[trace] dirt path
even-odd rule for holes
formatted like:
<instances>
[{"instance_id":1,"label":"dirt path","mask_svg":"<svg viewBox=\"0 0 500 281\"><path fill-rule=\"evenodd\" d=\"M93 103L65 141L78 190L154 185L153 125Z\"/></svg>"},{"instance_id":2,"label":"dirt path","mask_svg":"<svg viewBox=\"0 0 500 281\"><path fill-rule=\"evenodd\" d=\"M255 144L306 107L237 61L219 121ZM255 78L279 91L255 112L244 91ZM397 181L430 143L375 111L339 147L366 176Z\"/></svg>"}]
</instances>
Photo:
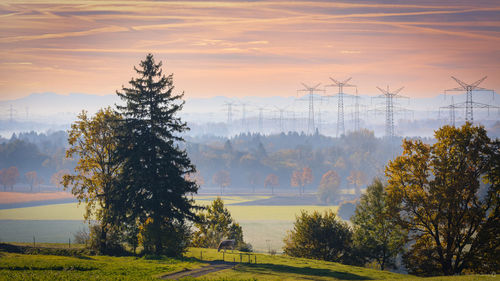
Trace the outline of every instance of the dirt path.
<instances>
[{"instance_id":1,"label":"dirt path","mask_svg":"<svg viewBox=\"0 0 500 281\"><path fill-rule=\"evenodd\" d=\"M210 262L209 261L210 265L195 269L190 270L186 270L161 276L161 279L178 279L184 277L198 277L211 273L219 271L226 269L233 268L237 263L217 261L212 261L214 262Z\"/></svg>"}]
</instances>

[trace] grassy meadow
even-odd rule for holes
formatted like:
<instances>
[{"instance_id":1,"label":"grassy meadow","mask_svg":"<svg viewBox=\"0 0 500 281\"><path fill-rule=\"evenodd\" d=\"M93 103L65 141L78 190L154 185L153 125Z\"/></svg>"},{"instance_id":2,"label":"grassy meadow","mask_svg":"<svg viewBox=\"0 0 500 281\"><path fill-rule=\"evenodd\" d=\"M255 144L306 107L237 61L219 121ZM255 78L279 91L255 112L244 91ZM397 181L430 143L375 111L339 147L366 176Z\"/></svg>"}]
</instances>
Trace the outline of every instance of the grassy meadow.
<instances>
[{"instance_id":1,"label":"grassy meadow","mask_svg":"<svg viewBox=\"0 0 500 281\"><path fill-rule=\"evenodd\" d=\"M65 203L30 207L7 209L0 210L0 241L9 242L31 242L34 235L39 242L65 242L72 238L73 234L84 227L83 221L84 206L76 203ZM253 201L272 198L268 195L251 195L247 196L223 196L224 203L236 221L240 223L243 229L245 240L253 245L254 250L261 252L267 252L270 248L280 252L283 245L282 241L287 231L291 229L296 216L302 210L310 212L315 210L322 211L329 209L336 211L337 206L297 205L251 205ZM206 205L212 202L217 196L196 196L195 199L198 205ZM246 205L237 205L241 203L246 203Z\"/></svg>"},{"instance_id":2,"label":"grassy meadow","mask_svg":"<svg viewBox=\"0 0 500 281\"><path fill-rule=\"evenodd\" d=\"M183 258L147 257L126 257L88 256L68 257L49 255L31 255L0 252L0 280L133 280L156 280L163 275L189 269L195 269L207 265L209 261L222 260L223 254L211 249L190 248ZM199 279L208 280L382 280L421 281L481 281L500 280L500 278L492 275L478 275L424 278L365 268L344 265L336 263L289 257L280 255L274 256L263 254L252 254L248 256L243 254L242 263L236 265L232 268L204 275ZM236 252L232 253L228 252L223 256L225 261L239 261L240 253ZM186 278L182 280L191 280L195 278ZM247 263L250 256L251 263ZM203 260L200 260L201 251Z\"/></svg>"}]
</instances>

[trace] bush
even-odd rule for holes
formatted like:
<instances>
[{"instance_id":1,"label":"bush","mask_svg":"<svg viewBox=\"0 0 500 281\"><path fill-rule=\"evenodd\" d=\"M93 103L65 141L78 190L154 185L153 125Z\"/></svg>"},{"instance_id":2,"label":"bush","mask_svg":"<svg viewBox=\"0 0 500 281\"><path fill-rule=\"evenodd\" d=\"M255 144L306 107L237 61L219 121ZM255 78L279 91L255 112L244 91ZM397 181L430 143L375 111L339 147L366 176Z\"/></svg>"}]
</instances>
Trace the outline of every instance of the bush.
<instances>
[{"instance_id":1,"label":"bush","mask_svg":"<svg viewBox=\"0 0 500 281\"><path fill-rule=\"evenodd\" d=\"M349 256L352 246L352 232L349 226L344 222L340 221L332 211L326 211L323 215L316 211L310 214L302 210L301 215L297 217L294 225L294 229L288 233L284 240L285 245L283 249L285 254L290 256L317 259L347 263L351 263L351 257Z\"/></svg>"},{"instance_id":2,"label":"bush","mask_svg":"<svg viewBox=\"0 0 500 281\"><path fill-rule=\"evenodd\" d=\"M122 245L122 234L117 227L111 227L107 230L105 239L104 244L105 242L105 253L100 250L101 248L102 230L100 224L94 224L90 226L90 233L89 248L101 254L112 255L118 256L121 255L126 255L127 253Z\"/></svg>"},{"instance_id":3,"label":"bush","mask_svg":"<svg viewBox=\"0 0 500 281\"><path fill-rule=\"evenodd\" d=\"M88 244L90 241L90 235L87 229L88 228L83 228L79 230L74 234L74 243L79 244L83 244L88 245Z\"/></svg>"}]
</instances>

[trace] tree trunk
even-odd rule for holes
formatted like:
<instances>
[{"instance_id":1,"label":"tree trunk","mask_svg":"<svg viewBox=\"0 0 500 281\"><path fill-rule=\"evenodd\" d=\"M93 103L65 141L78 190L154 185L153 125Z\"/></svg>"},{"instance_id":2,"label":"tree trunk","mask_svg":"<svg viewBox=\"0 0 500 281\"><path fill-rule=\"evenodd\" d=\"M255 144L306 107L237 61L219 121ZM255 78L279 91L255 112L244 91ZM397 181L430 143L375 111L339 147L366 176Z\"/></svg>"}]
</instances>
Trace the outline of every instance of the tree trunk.
<instances>
[{"instance_id":1,"label":"tree trunk","mask_svg":"<svg viewBox=\"0 0 500 281\"><path fill-rule=\"evenodd\" d=\"M99 250L102 254L106 254L107 252L107 242L106 244L107 236L107 232L105 224L101 224L100 242L99 249Z\"/></svg>"}]
</instances>

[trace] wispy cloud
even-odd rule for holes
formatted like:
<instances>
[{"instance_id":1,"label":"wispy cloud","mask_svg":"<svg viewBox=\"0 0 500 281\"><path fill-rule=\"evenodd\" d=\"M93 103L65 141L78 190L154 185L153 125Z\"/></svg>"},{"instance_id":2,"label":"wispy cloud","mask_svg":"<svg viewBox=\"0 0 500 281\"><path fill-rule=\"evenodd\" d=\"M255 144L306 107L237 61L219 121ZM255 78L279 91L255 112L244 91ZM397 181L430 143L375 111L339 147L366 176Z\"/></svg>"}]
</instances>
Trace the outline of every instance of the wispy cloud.
<instances>
[{"instance_id":1,"label":"wispy cloud","mask_svg":"<svg viewBox=\"0 0 500 281\"><path fill-rule=\"evenodd\" d=\"M453 66L464 71L464 75L470 75L488 70L490 76L500 75L500 53L497 48L500 38L500 5L494 1L462 1L456 6L445 0L393 4L377 0L364 3L317 1L100 1L93 0L61 1L42 0L32 1L4 0L0 6L0 76L9 82L0 85L0 91L15 94L25 94L35 90L57 91L54 87L74 92L110 92L130 76L131 66L147 53L151 52L166 60L179 77L182 89L199 94L210 93L246 95L265 92L267 85L275 86L274 93L287 95L294 91L292 85L303 78L315 80L327 77L332 70L358 76L367 86L384 77L407 81L407 94L431 93L429 86L437 83L421 83L422 79L435 81ZM94 83L75 83L74 79L90 80ZM237 87L248 83L247 79L253 79L250 87ZM492 81L490 87L500 86L500 81ZM229 76L233 85L227 88ZM19 81L21 76L31 81ZM189 83L190 78L200 83ZM69 81L61 84L54 81Z\"/></svg>"}]
</instances>

